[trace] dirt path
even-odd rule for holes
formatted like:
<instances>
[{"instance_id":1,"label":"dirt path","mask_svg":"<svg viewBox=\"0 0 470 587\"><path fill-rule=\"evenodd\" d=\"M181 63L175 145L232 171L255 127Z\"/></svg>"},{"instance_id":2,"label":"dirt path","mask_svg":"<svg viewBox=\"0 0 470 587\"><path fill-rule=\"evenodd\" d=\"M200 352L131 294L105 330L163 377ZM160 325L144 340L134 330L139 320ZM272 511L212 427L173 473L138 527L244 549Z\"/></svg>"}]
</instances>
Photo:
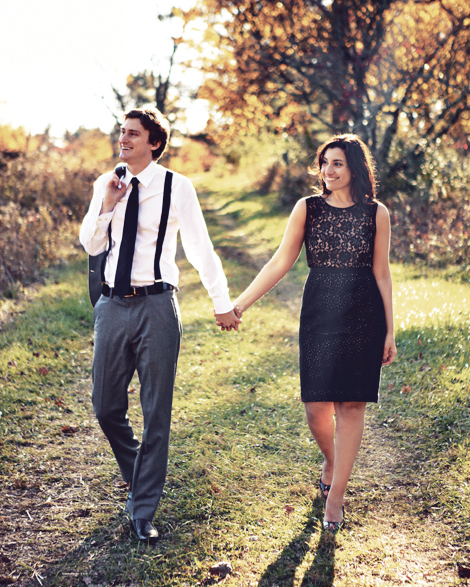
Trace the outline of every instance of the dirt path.
<instances>
[{"instance_id":1,"label":"dirt path","mask_svg":"<svg viewBox=\"0 0 470 587\"><path fill-rule=\"evenodd\" d=\"M367 417L364 436L351 481L348 501L354 508L350 514L351 520L360 526L354 532L355 539L360 538L363 546L370 552L370 556L355 561L355 575L367 577L372 572L375 581L373 585L393 585L393 581L398 575L403 583L420 586L455 585L457 576L454 558L458 551L447 543L449 528L442 521L438 512L433 513L431 508L423 518L423 494L421 490L427 483L424 474L419 475L413 463L413 455L400 447L392 432L381 426L371 417Z\"/></svg>"}]
</instances>

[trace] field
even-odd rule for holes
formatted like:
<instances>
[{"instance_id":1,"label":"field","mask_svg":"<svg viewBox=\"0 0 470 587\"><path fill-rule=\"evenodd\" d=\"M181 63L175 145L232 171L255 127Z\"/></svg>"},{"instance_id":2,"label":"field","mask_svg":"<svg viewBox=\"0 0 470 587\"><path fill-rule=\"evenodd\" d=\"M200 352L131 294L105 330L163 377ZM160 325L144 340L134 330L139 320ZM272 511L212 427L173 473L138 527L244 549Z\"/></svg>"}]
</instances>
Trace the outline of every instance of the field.
<instances>
[{"instance_id":1,"label":"field","mask_svg":"<svg viewBox=\"0 0 470 587\"><path fill-rule=\"evenodd\" d=\"M0 585L115 586L196 586L222 584L235 587L326 587L422 585L463 585L470 574L470 287L458 270L394 264L393 269L399 358L383 374L379 404L367 407L367 429L347 493L346 527L335 539L321 532L323 504L316 486L321 465L321 457L309 434L299 397L297 358L298 315L306 265L303 256L281 284L245 314L239 333L222 333L215 328L212 305L194 270L181 258L181 290L179 298L185 329L177 377L167 486L155 520L161 538L155 547L147 548L134 542L123 510L127 493L112 455L91 411L92 312L87 297L85 256L50 274L46 284L32 287L18 300L5 301L1 308L0 353L0 477ZM272 197L255 195L244 186L220 182L215 196L200 179L198 188L215 246L222 257L233 296L248 284L279 242L287 219ZM140 424L137 379L130 387L131 417L138 431ZM230 562L231 572L223 579L210 570L217 562Z\"/></svg>"}]
</instances>

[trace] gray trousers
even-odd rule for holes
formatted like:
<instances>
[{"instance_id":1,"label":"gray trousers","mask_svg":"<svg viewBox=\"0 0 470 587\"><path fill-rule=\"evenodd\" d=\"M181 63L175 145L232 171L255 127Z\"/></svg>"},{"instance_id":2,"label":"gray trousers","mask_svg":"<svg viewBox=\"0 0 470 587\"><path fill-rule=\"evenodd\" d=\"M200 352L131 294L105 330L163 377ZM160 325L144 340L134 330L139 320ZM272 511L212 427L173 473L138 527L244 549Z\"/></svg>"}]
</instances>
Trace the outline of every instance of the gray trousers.
<instances>
[{"instance_id":1,"label":"gray trousers","mask_svg":"<svg viewBox=\"0 0 470 587\"><path fill-rule=\"evenodd\" d=\"M109 298L101 296L94 309L94 316L93 407L98 421L112 448L124 480L132 485L132 518L152 520L162 494L166 476L170 430L173 390L181 336L181 322L175 291L166 291L161 294L135 298ZM127 415L128 407L128 387L136 369L140 380L140 397L144 427L141 443L137 440Z\"/></svg>"}]
</instances>

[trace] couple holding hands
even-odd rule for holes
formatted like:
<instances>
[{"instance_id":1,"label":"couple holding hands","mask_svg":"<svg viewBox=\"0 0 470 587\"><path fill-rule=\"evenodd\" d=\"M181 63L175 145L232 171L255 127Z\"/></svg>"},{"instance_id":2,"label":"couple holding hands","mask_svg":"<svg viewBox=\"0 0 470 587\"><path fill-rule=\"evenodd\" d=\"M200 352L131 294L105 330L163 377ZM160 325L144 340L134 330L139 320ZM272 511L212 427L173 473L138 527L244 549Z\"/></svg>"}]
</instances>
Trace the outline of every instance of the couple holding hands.
<instances>
[{"instance_id":1,"label":"couple holding hands","mask_svg":"<svg viewBox=\"0 0 470 587\"><path fill-rule=\"evenodd\" d=\"M90 257L107 251L101 295L94 307L93 407L99 423L110 444L125 482L130 486L127 508L135 536L142 542L155 542L159 535L152 521L163 491L167 468L173 391L182 329L177 299L178 270L175 260L178 229L186 256L199 273L202 283L213 300L217 324L223 330L238 329L243 313L286 275L298 258L305 242L309 273L304 287L299 333L301 396L310 430L325 458L318 485L325 500L324 531L336 532L344 525L344 494L362 438L366 402L377 402L381 368L394 360L396 353L393 331L392 288L389 264L390 223L387 209L375 199L376 180L374 162L366 145L356 135L338 135L323 144L317 151L315 172L321 183L317 194L297 201L278 250L243 293L232 304L219 256L214 251L194 189L189 179L156 164L168 145L169 122L156 110L132 110L125 114L119 141L123 178L112 171L97 178L91 203L80 230L80 240ZM128 419L128 387L136 370L138 374L144 429L139 443Z\"/></svg>"}]
</instances>

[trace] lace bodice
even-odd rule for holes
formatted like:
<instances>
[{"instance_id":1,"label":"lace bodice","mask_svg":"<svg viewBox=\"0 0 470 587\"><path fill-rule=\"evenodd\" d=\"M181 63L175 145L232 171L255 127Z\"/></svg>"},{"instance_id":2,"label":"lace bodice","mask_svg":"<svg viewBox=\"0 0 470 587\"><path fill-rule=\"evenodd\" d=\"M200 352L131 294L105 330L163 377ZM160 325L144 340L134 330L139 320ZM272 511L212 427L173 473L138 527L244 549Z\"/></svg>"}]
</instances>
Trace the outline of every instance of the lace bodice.
<instances>
[{"instance_id":1,"label":"lace bodice","mask_svg":"<svg viewBox=\"0 0 470 587\"><path fill-rule=\"evenodd\" d=\"M306 199L307 209L305 240L308 267L315 267L354 268L365 267L372 267L376 221L377 203L356 204L347 208L336 208L328 204L322 196L313 196Z\"/></svg>"}]
</instances>

